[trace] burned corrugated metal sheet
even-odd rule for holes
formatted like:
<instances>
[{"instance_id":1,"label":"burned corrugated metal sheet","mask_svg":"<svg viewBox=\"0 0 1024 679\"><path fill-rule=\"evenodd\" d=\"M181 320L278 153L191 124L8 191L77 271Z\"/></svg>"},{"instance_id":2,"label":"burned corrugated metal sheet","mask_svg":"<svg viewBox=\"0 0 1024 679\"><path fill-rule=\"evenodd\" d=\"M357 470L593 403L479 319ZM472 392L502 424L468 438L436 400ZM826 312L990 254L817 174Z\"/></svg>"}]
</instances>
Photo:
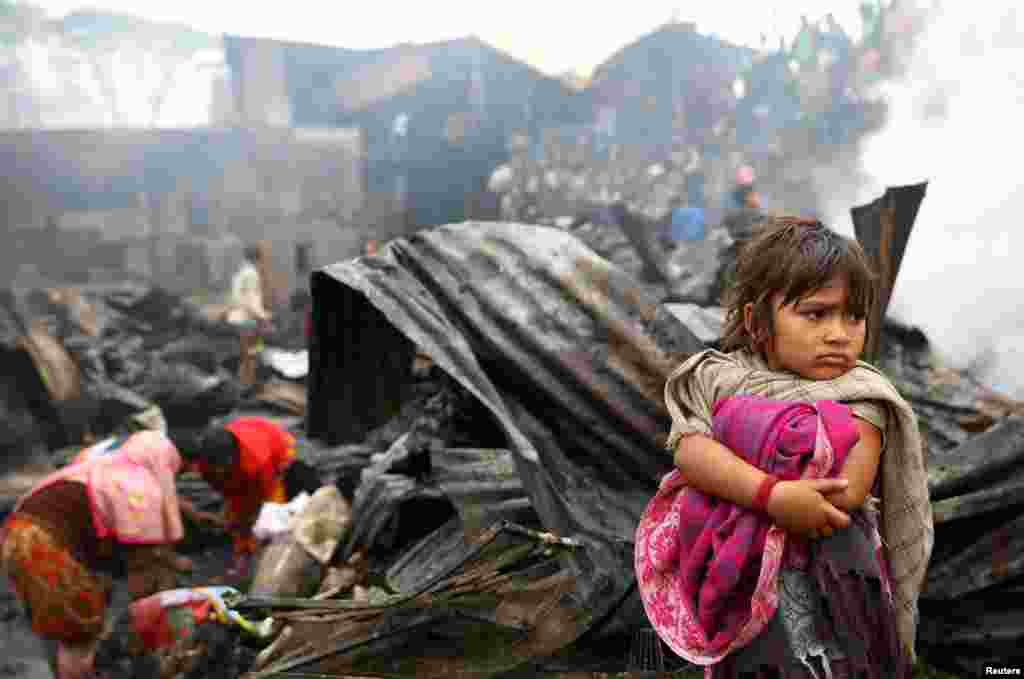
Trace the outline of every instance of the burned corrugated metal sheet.
<instances>
[{"instance_id":1,"label":"burned corrugated metal sheet","mask_svg":"<svg viewBox=\"0 0 1024 679\"><path fill-rule=\"evenodd\" d=\"M452 571L465 559L471 547L465 538L465 533L460 520L453 519L434 531L416 544L408 548L387 570L387 580L390 587L396 592L407 593L413 592L421 588L423 584L432 580L442 573Z\"/></svg>"},{"instance_id":2,"label":"burned corrugated metal sheet","mask_svg":"<svg viewBox=\"0 0 1024 679\"><path fill-rule=\"evenodd\" d=\"M955 603L944 601L930 608L925 601L918 637L934 648L942 650L950 665L959 667L964 677L982 675L980 668L987 664L998 666L1019 666L1024 654L1019 640L1024 637L1024 617L1021 593L982 594L958 599Z\"/></svg>"},{"instance_id":3,"label":"burned corrugated metal sheet","mask_svg":"<svg viewBox=\"0 0 1024 679\"><path fill-rule=\"evenodd\" d=\"M1024 468L1017 468L1009 472L1007 476L977 491L962 494L933 502L933 516L935 524L940 524L955 520L968 518L1024 504Z\"/></svg>"},{"instance_id":4,"label":"burned corrugated metal sheet","mask_svg":"<svg viewBox=\"0 0 1024 679\"><path fill-rule=\"evenodd\" d=\"M871 203L853 208L851 214L856 236L874 265L879 278L879 299L873 312L865 354L872 360L878 353L880 336L878 330L886 313L910 235L927 186L926 182L916 185L887 188L884 195Z\"/></svg>"},{"instance_id":5,"label":"burned corrugated metal sheet","mask_svg":"<svg viewBox=\"0 0 1024 679\"><path fill-rule=\"evenodd\" d=\"M1024 514L1009 520L996 521L994 517L988 517L989 526L975 533L967 547L943 558L933 560L928 572L923 595L931 599L954 599L998 585L1007 583L1024 573Z\"/></svg>"},{"instance_id":6,"label":"burned corrugated metal sheet","mask_svg":"<svg viewBox=\"0 0 1024 679\"><path fill-rule=\"evenodd\" d=\"M560 558L576 577L572 604L587 612L579 622L580 644L646 625L633 585L632 535L638 515L671 461L660 445L669 423L660 394L666 374L685 356L703 346L668 310L641 294L626 276L563 231L523 225L469 223L444 227L391 243L379 257L343 263L319 272L313 279L317 325L311 380L318 394L311 398L310 434L334 441L356 441L386 417L375 410L398 410L416 346L481 402L504 436L524 492L545 530L577 538L584 547ZM961 376L947 375L928 358L924 335L897 332L883 354L883 364L919 413L928 443L930 483L938 523L935 549L922 602L922 644L942 644L934 634L944 604L995 596L1007 607L1003 620L1017 631L1020 606L1009 597L1024 575L1022 529L1017 493L1024 450L1024 417L993 415L995 426L963 424L981 413L983 388ZM957 643L978 653L995 633L956 628ZM500 498L472 493L503 488L499 480L470 486L470 501L490 506ZM435 449L431 454L434 471L466 462ZM411 583L430 568L404 557L405 578ZM435 534L414 552L447 543ZM400 353L392 357L372 355L391 347Z\"/></svg>"},{"instance_id":7,"label":"burned corrugated metal sheet","mask_svg":"<svg viewBox=\"0 0 1024 679\"><path fill-rule=\"evenodd\" d=\"M855 234L879 276L879 303L874 305L864 354L871 360L878 355L881 336L878 331L882 326L900 267L914 221L917 217L929 182L905 186L889 186L881 199L850 209Z\"/></svg>"},{"instance_id":8,"label":"burned corrugated metal sheet","mask_svg":"<svg viewBox=\"0 0 1024 679\"><path fill-rule=\"evenodd\" d=\"M499 392L522 393L557 404L556 416L567 416L584 427L565 436L589 443L592 436L625 455L590 455L590 465L611 457L622 482L635 475L651 483L651 466L665 468L667 459L659 449L657 437L668 432L668 418L660 395L665 376L681 358L703 346L677 319L639 293L630 279L568 235L554 229L516 224L467 224L443 227L394 242L375 260L360 259L330 267L314 275L315 345L310 360L325 363L314 368L309 431L314 437L355 441L364 433L350 421L382 400L373 391L404 377L408 361L391 359L404 367L387 375L371 372L364 360L384 361L380 355L400 342L389 335L399 330L490 408L520 451L533 460L532 447L512 424ZM344 322L360 331L360 341L338 345L336 327ZM346 392L360 394L361 405L345 399Z\"/></svg>"},{"instance_id":9,"label":"burned corrugated metal sheet","mask_svg":"<svg viewBox=\"0 0 1024 679\"><path fill-rule=\"evenodd\" d=\"M463 525L478 530L500 519L507 519L522 523L536 517L517 469L513 452L501 449L446 449L432 452L432 480L456 509Z\"/></svg>"},{"instance_id":10,"label":"burned corrugated metal sheet","mask_svg":"<svg viewBox=\"0 0 1024 679\"><path fill-rule=\"evenodd\" d=\"M331 445L361 442L364 435L396 414L401 401L403 384L408 380L415 348L359 290L339 286L335 280L318 272L312 276L313 312L313 329L309 350L310 371L307 380L308 394L307 431ZM371 280L386 280L395 267L377 261L366 265L362 275Z\"/></svg>"},{"instance_id":11,"label":"burned corrugated metal sheet","mask_svg":"<svg viewBox=\"0 0 1024 679\"><path fill-rule=\"evenodd\" d=\"M1007 418L986 432L972 437L964 443L947 452L932 451L929 461L929 489L933 501L940 500L976 490L987 484L1005 477L1007 473L1024 460L1024 416L1015 416Z\"/></svg>"},{"instance_id":12,"label":"burned corrugated metal sheet","mask_svg":"<svg viewBox=\"0 0 1024 679\"><path fill-rule=\"evenodd\" d=\"M387 553L407 545L409 540L423 536L422 530L418 531L419 535L409 535L408 525L403 532L403 523L408 523L408 519L424 518L425 513L432 519L437 515L451 516L455 512L439 488L421 483L409 476L383 472L363 479L356 496L353 511L354 522L349 537L349 551L356 545L365 545L379 552ZM402 511L407 504L413 506L407 511ZM428 524L427 530L434 527Z\"/></svg>"},{"instance_id":13,"label":"burned corrugated metal sheet","mask_svg":"<svg viewBox=\"0 0 1024 679\"><path fill-rule=\"evenodd\" d=\"M400 548L449 517L453 511L458 512L467 530L482 529L500 519L531 522L536 521L510 450L484 447L503 441L489 413L453 379L443 378L418 385L429 390L406 402L396 420L409 422L407 430L393 439L387 451L372 457L365 469L359 470L358 489L355 493L354 524L340 557L347 558L357 549L368 549L378 557L395 547ZM414 419L408 420L410 407L418 411ZM480 448L459 447L467 442ZM393 429L390 421L383 429ZM377 430L371 438L384 432Z\"/></svg>"},{"instance_id":14,"label":"burned corrugated metal sheet","mask_svg":"<svg viewBox=\"0 0 1024 679\"><path fill-rule=\"evenodd\" d=\"M936 526L936 542L922 596L919 641L932 661L964 668L980 667L981 658L1021 658L1020 643L1024 638L1024 599L1018 590L1024 573L1024 516L1021 492L1024 485L1024 417L1005 417L993 427L948 450L932 450L929 462L929 480Z\"/></svg>"},{"instance_id":15,"label":"burned corrugated metal sheet","mask_svg":"<svg viewBox=\"0 0 1024 679\"><path fill-rule=\"evenodd\" d=\"M672 460L662 447L670 422L662 397L663 383L674 365L704 346L680 321L637 288L632 279L561 230L518 224L473 222L442 227L390 242L380 256L341 263L313 274L315 336L311 349L309 434L335 443L354 442L396 409L416 346L484 404L505 436L527 493L546 530L578 538L587 546L566 557L577 576L578 605L589 617L581 632L619 604L632 586L632 537L639 515Z\"/></svg>"},{"instance_id":16,"label":"burned corrugated metal sheet","mask_svg":"<svg viewBox=\"0 0 1024 679\"><path fill-rule=\"evenodd\" d=\"M882 281L883 288L887 285L889 293L897 277L910 236L911 231L927 189L927 181L920 184L887 188L883 196L872 202L852 209L851 214L856 236L870 257L878 263L884 257L890 262L886 267L889 280ZM885 224L878 224L886 219L891 219L888 232ZM884 299L882 310L883 314L889 299ZM888 210L893 214L884 218L883 213Z\"/></svg>"}]
</instances>

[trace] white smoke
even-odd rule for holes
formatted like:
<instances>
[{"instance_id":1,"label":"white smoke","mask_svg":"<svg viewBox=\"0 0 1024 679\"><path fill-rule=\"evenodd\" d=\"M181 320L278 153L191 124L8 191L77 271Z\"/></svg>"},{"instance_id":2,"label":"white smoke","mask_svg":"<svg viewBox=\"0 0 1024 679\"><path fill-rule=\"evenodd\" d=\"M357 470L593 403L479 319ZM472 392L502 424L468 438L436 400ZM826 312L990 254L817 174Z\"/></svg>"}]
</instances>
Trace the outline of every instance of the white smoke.
<instances>
[{"instance_id":1,"label":"white smoke","mask_svg":"<svg viewBox=\"0 0 1024 679\"><path fill-rule=\"evenodd\" d=\"M148 32L135 35L127 32L103 43L83 45L59 31L40 31L26 35L14 48L0 48L0 63L10 64L19 77L13 88L20 105L11 112L0 111L0 129L19 128L49 128L138 127L189 128L221 123L227 114L223 111L225 83L229 76L222 40L210 37L205 46L177 45L190 35L176 26L143 25Z\"/></svg>"},{"instance_id":2,"label":"white smoke","mask_svg":"<svg viewBox=\"0 0 1024 679\"><path fill-rule=\"evenodd\" d=\"M1016 9L1000 2L947 2L923 35L904 81L888 86L883 93L890 102L890 115L885 129L865 142L860 162L866 177L858 181L857 205L878 198L887 186L929 181L928 190L907 249L894 294L891 315L923 329L941 355L956 368L979 368L988 384L1024 399L1024 223L1024 173L1020 170L1024 158L1021 125L1024 120L1024 26ZM851 231L848 199L843 206L835 205L831 221L841 229ZM840 190L835 195L847 200L851 192Z\"/></svg>"}]
</instances>

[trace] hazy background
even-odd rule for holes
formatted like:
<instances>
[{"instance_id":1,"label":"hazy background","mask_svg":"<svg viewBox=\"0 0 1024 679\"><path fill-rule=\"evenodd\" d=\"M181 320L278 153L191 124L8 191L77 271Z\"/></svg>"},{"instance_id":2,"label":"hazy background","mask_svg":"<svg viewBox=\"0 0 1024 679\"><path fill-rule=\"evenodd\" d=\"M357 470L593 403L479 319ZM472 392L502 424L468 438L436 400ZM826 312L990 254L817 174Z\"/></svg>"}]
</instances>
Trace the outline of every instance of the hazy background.
<instances>
[{"instance_id":1,"label":"hazy background","mask_svg":"<svg viewBox=\"0 0 1024 679\"><path fill-rule=\"evenodd\" d=\"M837 178L832 219L849 230L848 196L864 202L880 195L885 186L929 180L929 188L908 247L895 292L892 314L923 327L941 351L959 367L973 367L994 385L1024 398L1024 310L1021 254L1024 250L1021 216L1024 203L1020 162L1024 149L1019 128L1024 115L1024 27L1020 11L1006 3L949 2L927 30L904 81L886 85L878 95L889 99L889 124L864 145L859 168L866 176L846 175L853 183Z\"/></svg>"},{"instance_id":2,"label":"hazy background","mask_svg":"<svg viewBox=\"0 0 1024 679\"><path fill-rule=\"evenodd\" d=\"M852 205L879 197L885 186L927 180L931 183L903 264L893 303L893 314L926 330L938 350L958 367L972 367L996 386L1024 398L1024 306L1018 303L1024 287L1014 270L1022 239L1018 206L1022 203L1019 120L1024 119L1024 34L1020 14L1010 2L946 2L922 39L903 82L888 83L873 94L890 102L886 127L840 164L816 168L815 176L828 220L841 230L850 231L848 211ZM592 2L524 0L516 3L453 2L329 4L312 0L275 4L200 1L100 0L96 8L183 24L210 34L226 33L352 48L385 47L404 42L424 43L472 34L553 76L573 72L585 76L620 48L669 20L695 21L698 30L749 47L777 46L781 37L791 42L805 13L813 22L830 11L855 40L861 27L857 1L749 3L743 0L691 3L656 0L605 6ZM53 18L86 6L74 0L53 0L39 3ZM773 206L785 202L786 196L768 196ZM941 6L922 0L917 6Z\"/></svg>"},{"instance_id":3,"label":"hazy background","mask_svg":"<svg viewBox=\"0 0 1024 679\"><path fill-rule=\"evenodd\" d=\"M152 0L102 0L91 5L107 10L132 14L159 21L178 22L207 33L228 33L357 49L385 47L404 42L422 43L474 35L553 76L572 70L585 75L621 47L671 19L696 22L701 33L715 34L733 43L758 47L763 33L774 47L780 34L790 41L799 29L801 13L814 20L831 11L842 25L855 34L859 25L858 0L840 0L829 3L800 0L779 0L769 3L752 3L741 0L689 3L667 0L653 0L615 5L569 0L558 2L533 0L505 3L447 0L424 3L363 2L356 6L309 0L296 0L283 4L180 0L171 3ZM38 2L55 17L90 6L78 0L57 0Z\"/></svg>"}]
</instances>

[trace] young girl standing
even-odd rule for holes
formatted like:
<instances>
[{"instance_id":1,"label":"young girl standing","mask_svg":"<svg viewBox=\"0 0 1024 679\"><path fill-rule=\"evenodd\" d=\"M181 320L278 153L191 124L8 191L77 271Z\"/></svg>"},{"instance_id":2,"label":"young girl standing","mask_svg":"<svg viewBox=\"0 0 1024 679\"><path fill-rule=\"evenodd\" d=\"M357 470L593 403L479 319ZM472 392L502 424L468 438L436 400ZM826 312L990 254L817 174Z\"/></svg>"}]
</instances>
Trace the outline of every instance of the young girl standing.
<instances>
[{"instance_id":1,"label":"young girl standing","mask_svg":"<svg viewBox=\"0 0 1024 679\"><path fill-rule=\"evenodd\" d=\"M858 359L866 343L868 317L877 297L875 280L861 247L813 220L773 217L757 231L738 256L734 286L726 295L728 313L721 352L708 349L689 358L667 379L664 396L673 421L668 444L678 468L667 476L640 523L636 538L636 568L641 593L651 624L674 651L705 667L707 678L907 677L914 655L918 597L933 544L933 530L920 435L913 412L882 372ZM809 420L793 419L792 442L800 420L819 423L809 436L815 459L834 461L819 474L789 474L782 478L750 461L754 459L722 443L744 440L764 417L754 410L794 403L815 413ZM778 429L765 459L780 464L787 433ZM730 439L723 434L729 415L740 434Z\"/></svg>"}]
</instances>

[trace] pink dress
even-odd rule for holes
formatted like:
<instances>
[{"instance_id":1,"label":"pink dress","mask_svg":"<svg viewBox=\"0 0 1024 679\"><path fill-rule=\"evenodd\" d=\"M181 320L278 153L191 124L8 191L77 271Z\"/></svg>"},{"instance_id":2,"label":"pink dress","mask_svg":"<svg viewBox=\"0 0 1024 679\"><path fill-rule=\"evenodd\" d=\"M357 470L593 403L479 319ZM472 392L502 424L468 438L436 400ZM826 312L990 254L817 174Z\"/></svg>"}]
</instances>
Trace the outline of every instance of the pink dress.
<instances>
[{"instance_id":1,"label":"pink dress","mask_svg":"<svg viewBox=\"0 0 1024 679\"><path fill-rule=\"evenodd\" d=\"M910 668L898 644L893 603L875 516L866 512L854 512L851 526L828 539L808 543L791 539L764 515L688 488L676 469L666 476L637 528L635 563L641 596L651 624L671 649L691 662L705 666L706 677L901 677ZM824 478L837 475L846 456L859 439L849 407L828 400L811 404L739 395L716 403L713 415L714 437L748 462L783 479Z\"/></svg>"}]
</instances>

